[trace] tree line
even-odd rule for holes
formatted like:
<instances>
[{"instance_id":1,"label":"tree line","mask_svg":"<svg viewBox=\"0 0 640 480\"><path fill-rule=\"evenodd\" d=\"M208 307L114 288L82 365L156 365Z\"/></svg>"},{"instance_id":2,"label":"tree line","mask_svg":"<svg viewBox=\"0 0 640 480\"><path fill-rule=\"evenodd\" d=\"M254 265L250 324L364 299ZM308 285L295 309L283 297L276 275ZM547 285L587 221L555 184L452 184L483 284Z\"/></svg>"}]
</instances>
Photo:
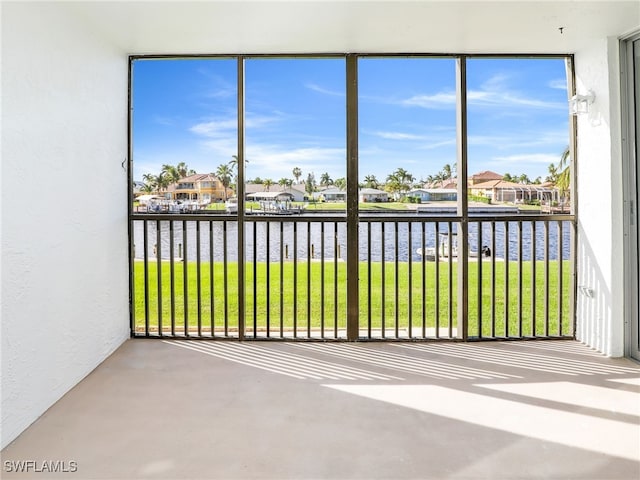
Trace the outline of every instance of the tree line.
<instances>
[{"instance_id":1,"label":"tree line","mask_svg":"<svg viewBox=\"0 0 640 480\"><path fill-rule=\"evenodd\" d=\"M414 188L419 187L437 188L446 185L447 181L456 179L456 165L445 164L439 172L424 179L417 180L415 176L403 168L398 168L388 175L383 182L374 175L366 175L363 182L359 183L359 188L370 188L383 190L395 196L400 196ZM321 174L317 182L313 171L307 174L306 180L301 180L303 173L301 167L293 167L292 172L293 178L283 177L276 181L270 178L264 178L257 177L247 183L263 184L265 191L269 191L271 186L277 184L283 189L290 188L295 184L304 184L306 192L311 196L319 187L327 188L332 186L341 190L346 190L347 181L345 177L332 179L328 172ZM196 174L195 170L189 168L185 162L181 162L174 166L168 164L162 165L162 170L158 175L148 174L143 175L144 186L140 189L146 193L160 192L166 190L168 186L189 175ZM551 183L561 190L562 195L568 191L570 179L569 158L569 151L568 146L563 152L558 164L550 164L548 168L549 174L543 181ZM231 161L219 165L213 175L221 182L225 191L225 200L227 188L236 189L238 177L238 156L233 155ZM542 178L538 177L532 181L526 174L514 175L506 172L503 177L504 181L528 185L542 184Z\"/></svg>"}]
</instances>

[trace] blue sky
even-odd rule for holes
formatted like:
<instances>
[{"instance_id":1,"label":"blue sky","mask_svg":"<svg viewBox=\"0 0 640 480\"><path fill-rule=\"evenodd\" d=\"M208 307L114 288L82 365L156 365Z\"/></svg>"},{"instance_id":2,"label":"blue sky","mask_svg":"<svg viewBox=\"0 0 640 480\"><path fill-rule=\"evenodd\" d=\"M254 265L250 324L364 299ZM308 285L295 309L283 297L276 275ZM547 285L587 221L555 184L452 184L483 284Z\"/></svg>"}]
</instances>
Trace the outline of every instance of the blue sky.
<instances>
[{"instance_id":1,"label":"blue sky","mask_svg":"<svg viewBox=\"0 0 640 480\"><path fill-rule=\"evenodd\" d=\"M310 59L256 58L246 60L246 178L293 178L292 168L300 167L304 177L313 172L317 181L325 171L334 179L346 176L345 62L339 58ZM199 173L214 172L220 164L228 163L237 150L236 64L234 59L199 59L149 59L135 61L133 73L133 118L134 178L139 181L145 173L158 174L163 164L185 162ZM471 58L467 62L469 174L484 170L545 178L550 163L557 162L568 143L568 112L564 59ZM363 58L359 60L359 176L374 175L382 181L397 168L403 168L419 179L435 174L446 164L455 163L455 60L450 58L397 58Z\"/></svg>"}]
</instances>

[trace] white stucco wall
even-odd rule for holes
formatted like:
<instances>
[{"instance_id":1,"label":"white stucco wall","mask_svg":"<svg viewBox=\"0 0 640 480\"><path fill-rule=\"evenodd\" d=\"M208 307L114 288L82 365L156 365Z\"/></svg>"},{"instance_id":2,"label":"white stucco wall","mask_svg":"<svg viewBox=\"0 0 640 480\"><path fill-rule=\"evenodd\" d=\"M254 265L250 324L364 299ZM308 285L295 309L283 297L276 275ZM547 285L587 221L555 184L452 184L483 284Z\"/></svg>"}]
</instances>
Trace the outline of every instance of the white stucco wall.
<instances>
[{"instance_id":1,"label":"white stucco wall","mask_svg":"<svg viewBox=\"0 0 640 480\"><path fill-rule=\"evenodd\" d=\"M599 41L577 52L575 56L576 83L578 94L590 89L594 91L596 98L588 115L578 116L578 204L579 222L578 226L577 305L577 338L609 356L622 356L624 352L624 327L623 310L624 300L622 211L623 207L622 186L622 163L620 145L620 89L618 39L610 38ZM587 288L593 292L592 296L585 294Z\"/></svg>"},{"instance_id":2,"label":"white stucco wall","mask_svg":"<svg viewBox=\"0 0 640 480\"><path fill-rule=\"evenodd\" d=\"M127 156L127 52L116 51L114 45L104 42L63 6L53 4L3 3L2 8L2 252L1 310L2 406L1 442L4 447L128 338L127 199L126 174L120 165Z\"/></svg>"}]
</instances>

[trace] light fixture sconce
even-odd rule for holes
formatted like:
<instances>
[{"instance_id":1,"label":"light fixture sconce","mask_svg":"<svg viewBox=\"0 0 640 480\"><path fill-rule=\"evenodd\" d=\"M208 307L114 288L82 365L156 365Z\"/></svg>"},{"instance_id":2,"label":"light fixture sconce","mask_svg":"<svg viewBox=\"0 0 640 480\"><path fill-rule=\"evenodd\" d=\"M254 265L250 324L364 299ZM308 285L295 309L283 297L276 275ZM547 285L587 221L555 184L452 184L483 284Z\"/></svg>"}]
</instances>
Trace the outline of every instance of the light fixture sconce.
<instances>
[{"instance_id":1,"label":"light fixture sconce","mask_svg":"<svg viewBox=\"0 0 640 480\"><path fill-rule=\"evenodd\" d=\"M595 99L595 95L593 91L589 90L586 95L575 95L570 99L569 104L570 115L576 115L587 114L589 111L589 106L593 103Z\"/></svg>"}]
</instances>

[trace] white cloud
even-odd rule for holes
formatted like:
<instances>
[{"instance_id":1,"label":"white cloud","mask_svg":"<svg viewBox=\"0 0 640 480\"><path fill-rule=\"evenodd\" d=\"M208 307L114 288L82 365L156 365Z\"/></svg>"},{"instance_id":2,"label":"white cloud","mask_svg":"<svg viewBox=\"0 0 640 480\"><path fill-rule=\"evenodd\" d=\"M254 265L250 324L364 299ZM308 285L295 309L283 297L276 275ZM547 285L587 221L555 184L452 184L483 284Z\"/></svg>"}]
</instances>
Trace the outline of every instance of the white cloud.
<instances>
[{"instance_id":1,"label":"white cloud","mask_svg":"<svg viewBox=\"0 0 640 480\"><path fill-rule=\"evenodd\" d=\"M395 140L423 140L426 138L425 136L408 133L399 132L395 132L377 131L372 134L381 138Z\"/></svg>"},{"instance_id":2,"label":"white cloud","mask_svg":"<svg viewBox=\"0 0 640 480\"><path fill-rule=\"evenodd\" d=\"M237 128L237 119L229 119L225 120L216 120L197 124L188 129L195 134L207 137L216 137L228 135Z\"/></svg>"},{"instance_id":3,"label":"white cloud","mask_svg":"<svg viewBox=\"0 0 640 480\"><path fill-rule=\"evenodd\" d=\"M189 131L198 135L210 138L215 138L226 137L231 135L236 136L237 128L237 118L227 118L225 119L219 119L196 124L189 128ZM250 129L260 127L279 121L282 117L277 115L273 116L262 116L247 114L245 121L245 128Z\"/></svg>"},{"instance_id":4,"label":"white cloud","mask_svg":"<svg viewBox=\"0 0 640 480\"><path fill-rule=\"evenodd\" d=\"M547 165L553 163L557 163L561 155L552 154L530 153L528 154L516 154L507 156L493 157L492 160L500 163L519 164L523 163L530 164L543 164Z\"/></svg>"},{"instance_id":5,"label":"white cloud","mask_svg":"<svg viewBox=\"0 0 640 480\"><path fill-rule=\"evenodd\" d=\"M467 94L467 100L470 105L507 108L510 107L527 107L545 109L562 109L567 108L565 104L558 102L551 102L534 98L530 98L522 96L515 92L503 91L469 90Z\"/></svg>"},{"instance_id":6,"label":"white cloud","mask_svg":"<svg viewBox=\"0 0 640 480\"><path fill-rule=\"evenodd\" d=\"M510 107L525 107L544 109L563 109L567 107L564 103L547 101L532 97L525 96L518 92L510 89L507 82L508 76L500 74L490 78L481 85L479 89L468 89L467 94L467 101L469 105L476 106L509 108ZM456 102L456 93L452 91L444 91L431 94L416 95L396 103L406 106L433 109L451 108ZM563 88L560 86L555 86L552 88ZM559 85L554 80L553 85Z\"/></svg>"},{"instance_id":7,"label":"white cloud","mask_svg":"<svg viewBox=\"0 0 640 480\"><path fill-rule=\"evenodd\" d=\"M455 92L441 92L431 95L417 95L401 101L400 104L407 106L417 106L417 107L434 109L449 108L456 104L456 96Z\"/></svg>"},{"instance_id":8,"label":"white cloud","mask_svg":"<svg viewBox=\"0 0 640 480\"><path fill-rule=\"evenodd\" d=\"M499 150L520 149L524 147L538 147L543 146L547 147L557 145L560 153L568 141L568 132L559 131L555 131L539 132L541 131L534 132L530 131L519 135L512 134L508 136L480 135L469 135L468 140L468 144L474 146L490 146L495 149Z\"/></svg>"},{"instance_id":9,"label":"white cloud","mask_svg":"<svg viewBox=\"0 0 640 480\"><path fill-rule=\"evenodd\" d=\"M377 131L373 132L364 132L383 139L403 141L413 141L422 142L418 145L414 144L416 148L421 150L438 148L444 146L455 145L456 141L455 136L450 135L444 136L423 135L405 132L387 131Z\"/></svg>"},{"instance_id":10,"label":"white cloud","mask_svg":"<svg viewBox=\"0 0 640 480\"><path fill-rule=\"evenodd\" d=\"M567 83L566 79L554 79L556 80L552 80L548 83L548 87L552 88L553 89L557 89L566 90L567 88Z\"/></svg>"},{"instance_id":11,"label":"white cloud","mask_svg":"<svg viewBox=\"0 0 640 480\"><path fill-rule=\"evenodd\" d=\"M305 84L305 87L313 91L323 94L331 96L345 97L345 93L340 91L335 91L324 88L318 85L311 83L307 83L309 84Z\"/></svg>"}]
</instances>

